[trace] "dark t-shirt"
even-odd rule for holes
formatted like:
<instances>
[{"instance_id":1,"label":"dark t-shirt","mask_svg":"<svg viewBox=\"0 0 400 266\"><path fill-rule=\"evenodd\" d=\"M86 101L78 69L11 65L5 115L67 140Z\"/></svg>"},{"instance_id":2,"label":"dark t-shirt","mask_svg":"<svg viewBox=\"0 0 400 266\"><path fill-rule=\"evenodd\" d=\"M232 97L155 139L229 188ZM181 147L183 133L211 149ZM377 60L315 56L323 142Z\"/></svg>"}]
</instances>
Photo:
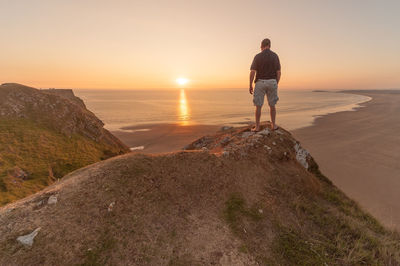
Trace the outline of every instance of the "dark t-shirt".
<instances>
[{"instance_id":1,"label":"dark t-shirt","mask_svg":"<svg viewBox=\"0 0 400 266\"><path fill-rule=\"evenodd\" d=\"M261 52L255 56L250 68L250 70L256 70L256 77L255 82L259 79L277 79L277 71L281 69L281 67L278 55L269 49L266 49Z\"/></svg>"}]
</instances>

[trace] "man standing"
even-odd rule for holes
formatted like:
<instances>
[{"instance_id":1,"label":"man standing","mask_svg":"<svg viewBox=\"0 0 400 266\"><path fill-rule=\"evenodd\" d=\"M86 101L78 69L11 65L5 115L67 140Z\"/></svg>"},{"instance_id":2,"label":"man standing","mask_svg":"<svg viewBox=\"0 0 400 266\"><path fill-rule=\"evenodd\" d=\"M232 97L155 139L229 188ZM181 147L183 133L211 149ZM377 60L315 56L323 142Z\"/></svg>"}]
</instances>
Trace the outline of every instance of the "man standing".
<instances>
[{"instance_id":1,"label":"man standing","mask_svg":"<svg viewBox=\"0 0 400 266\"><path fill-rule=\"evenodd\" d=\"M254 91L253 102L256 107L255 116L256 124L252 131L260 131L260 124L261 110L264 103L265 93L267 98L270 109L271 123L271 129L274 130L278 129L276 122L276 104L279 99L277 92L278 85L281 75L281 68L279 58L277 54L270 50L271 44L270 39L264 39L261 43L261 52L255 56L250 69L250 84L249 91L252 95ZM253 92L253 82L255 76L255 87Z\"/></svg>"}]
</instances>

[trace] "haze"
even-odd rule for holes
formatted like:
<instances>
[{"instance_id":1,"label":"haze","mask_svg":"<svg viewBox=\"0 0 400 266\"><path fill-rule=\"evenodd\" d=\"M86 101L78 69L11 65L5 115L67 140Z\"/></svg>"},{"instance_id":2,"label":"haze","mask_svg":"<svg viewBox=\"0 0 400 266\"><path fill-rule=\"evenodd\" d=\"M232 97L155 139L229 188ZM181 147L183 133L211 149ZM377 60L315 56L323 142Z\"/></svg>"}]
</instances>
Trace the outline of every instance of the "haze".
<instances>
[{"instance_id":1,"label":"haze","mask_svg":"<svg viewBox=\"0 0 400 266\"><path fill-rule=\"evenodd\" d=\"M150 88L165 89L177 87L176 78L183 77L189 79L188 88L206 89L217 88L247 88L249 67L255 54L259 52L260 41L267 36L272 40L272 49L279 54L282 66L281 89L375 89L400 87L400 33L399 1L338 0L332 1L224 1L203 0L199 1L92 1L0 0L0 36L0 82L16 82L37 87L109 89L145 89Z\"/></svg>"}]
</instances>

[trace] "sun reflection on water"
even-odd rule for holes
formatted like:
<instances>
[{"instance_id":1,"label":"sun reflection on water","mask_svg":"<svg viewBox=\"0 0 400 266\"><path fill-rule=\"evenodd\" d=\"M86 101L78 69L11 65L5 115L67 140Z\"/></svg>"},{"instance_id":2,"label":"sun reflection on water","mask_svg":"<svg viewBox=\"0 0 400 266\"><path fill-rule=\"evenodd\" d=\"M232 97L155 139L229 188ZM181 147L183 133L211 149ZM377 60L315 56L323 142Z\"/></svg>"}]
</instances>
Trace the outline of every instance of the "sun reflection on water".
<instances>
[{"instance_id":1,"label":"sun reflection on water","mask_svg":"<svg viewBox=\"0 0 400 266\"><path fill-rule=\"evenodd\" d=\"M190 117L188 105L186 96L184 88L180 90L179 110L179 124L182 125L188 125Z\"/></svg>"}]
</instances>

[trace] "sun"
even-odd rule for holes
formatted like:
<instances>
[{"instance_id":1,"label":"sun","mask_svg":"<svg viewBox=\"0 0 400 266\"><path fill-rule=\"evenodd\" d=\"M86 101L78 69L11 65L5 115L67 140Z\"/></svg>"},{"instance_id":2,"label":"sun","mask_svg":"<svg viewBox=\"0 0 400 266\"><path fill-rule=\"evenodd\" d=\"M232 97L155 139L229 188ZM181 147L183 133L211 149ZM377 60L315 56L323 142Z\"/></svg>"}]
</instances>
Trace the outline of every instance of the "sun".
<instances>
[{"instance_id":1,"label":"sun","mask_svg":"<svg viewBox=\"0 0 400 266\"><path fill-rule=\"evenodd\" d=\"M188 79L183 77L180 77L176 79L176 82L180 85L186 85L184 84L188 83L189 80Z\"/></svg>"}]
</instances>

